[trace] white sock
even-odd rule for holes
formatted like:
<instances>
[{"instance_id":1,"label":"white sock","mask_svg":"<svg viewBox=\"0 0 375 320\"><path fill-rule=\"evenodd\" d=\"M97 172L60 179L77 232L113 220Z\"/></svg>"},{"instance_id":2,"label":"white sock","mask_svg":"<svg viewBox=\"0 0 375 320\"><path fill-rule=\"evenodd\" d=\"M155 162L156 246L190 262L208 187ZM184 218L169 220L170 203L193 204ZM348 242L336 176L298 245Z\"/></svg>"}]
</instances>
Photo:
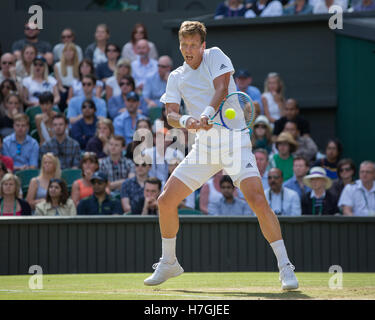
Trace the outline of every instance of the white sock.
<instances>
[{"instance_id":1,"label":"white sock","mask_svg":"<svg viewBox=\"0 0 375 320\"><path fill-rule=\"evenodd\" d=\"M279 269L280 269L287 264L291 262L289 260L288 258L285 246L283 240L280 240L270 243L271 246L277 259Z\"/></svg>"},{"instance_id":2,"label":"white sock","mask_svg":"<svg viewBox=\"0 0 375 320\"><path fill-rule=\"evenodd\" d=\"M162 260L168 263L172 264L175 262L176 258L176 237L172 238L162 238Z\"/></svg>"}]
</instances>

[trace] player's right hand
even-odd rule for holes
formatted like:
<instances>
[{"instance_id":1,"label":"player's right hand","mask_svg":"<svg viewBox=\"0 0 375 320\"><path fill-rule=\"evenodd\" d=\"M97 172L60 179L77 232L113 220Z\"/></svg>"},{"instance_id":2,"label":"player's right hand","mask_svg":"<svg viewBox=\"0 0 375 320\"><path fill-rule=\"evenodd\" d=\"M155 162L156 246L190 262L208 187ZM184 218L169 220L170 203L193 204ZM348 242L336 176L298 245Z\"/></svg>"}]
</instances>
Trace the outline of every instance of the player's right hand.
<instances>
[{"instance_id":1,"label":"player's right hand","mask_svg":"<svg viewBox=\"0 0 375 320\"><path fill-rule=\"evenodd\" d=\"M209 118L206 116L202 116L200 120L201 128L205 130L208 130L212 128L213 126L212 124L208 124Z\"/></svg>"},{"instance_id":2,"label":"player's right hand","mask_svg":"<svg viewBox=\"0 0 375 320\"><path fill-rule=\"evenodd\" d=\"M187 120L186 125L186 129L191 130L197 130L201 128L201 124L200 121L192 117L191 117Z\"/></svg>"}]
</instances>

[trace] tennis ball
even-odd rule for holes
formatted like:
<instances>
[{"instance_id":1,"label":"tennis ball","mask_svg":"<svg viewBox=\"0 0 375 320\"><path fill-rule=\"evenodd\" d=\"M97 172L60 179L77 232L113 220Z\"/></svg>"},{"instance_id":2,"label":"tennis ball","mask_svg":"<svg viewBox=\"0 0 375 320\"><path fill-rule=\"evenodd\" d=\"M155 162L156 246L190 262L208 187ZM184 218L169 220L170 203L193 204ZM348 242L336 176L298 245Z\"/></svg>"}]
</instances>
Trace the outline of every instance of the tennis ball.
<instances>
[{"instance_id":1,"label":"tennis ball","mask_svg":"<svg viewBox=\"0 0 375 320\"><path fill-rule=\"evenodd\" d=\"M225 112L225 117L229 119L230 120L234 119L236 116L236 111L232 108L228 108Z\"/></svg>"}]
</instances>

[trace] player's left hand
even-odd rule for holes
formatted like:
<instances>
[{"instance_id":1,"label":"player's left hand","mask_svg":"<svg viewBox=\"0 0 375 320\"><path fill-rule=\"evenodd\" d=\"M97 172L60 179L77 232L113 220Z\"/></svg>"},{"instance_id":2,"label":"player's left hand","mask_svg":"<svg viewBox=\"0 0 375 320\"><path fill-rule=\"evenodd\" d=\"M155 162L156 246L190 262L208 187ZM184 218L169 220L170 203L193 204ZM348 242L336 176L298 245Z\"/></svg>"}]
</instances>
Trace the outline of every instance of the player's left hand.
<instances>
[{"instance_id":1,"label":"player's left hand","mask_svg":"<svg viewBox=\"0 0 375 320\"><path fill-rule=\"evenodd\" d=\"M209 118L205 116L202 116L200 119L201 129L208 130L210 130L213 126L212 124L208 124L208 122Z\"/></svg>"}]
</instances>

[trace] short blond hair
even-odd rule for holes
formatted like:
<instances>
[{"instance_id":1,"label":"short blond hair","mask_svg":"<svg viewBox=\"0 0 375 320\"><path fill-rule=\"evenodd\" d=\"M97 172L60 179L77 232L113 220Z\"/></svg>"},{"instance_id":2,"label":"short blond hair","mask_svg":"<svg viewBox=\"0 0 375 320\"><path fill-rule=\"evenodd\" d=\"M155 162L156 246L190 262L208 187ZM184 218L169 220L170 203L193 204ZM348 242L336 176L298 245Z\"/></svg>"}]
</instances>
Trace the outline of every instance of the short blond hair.
<instances>
[{"instance_id":1,"label":"short blond hair","mask_svg":"<svg viewBox=\"0 0 375 320\"><path fill-rule=\"evenodd\" d=\"M204 24L198 21L185 21L181 24L178 35L180 39L187 36L194 36L195 34L199 34L201 39L201 43L205 42L207 33L206 28Z\"/></svg>"},{"instance_id":2,"label":"short blond hair","mask_svg":"<svg viewBox=\"0 0 375 320\"><path fill-rule=\"evenodd\" d=\"M49 152L47 152L47 153L43 155L41 162L41 167L39 177L40 177L45 174L43 166L45 161L47 158L51 159L54 164L55 168L54 178L60 179L61 177L61 167L59 158L54 155L53 153Z\"/></svg>"},{"instance_id":3,"label":"short blond hair","mask_svg":"<svg viewBox=\"0 0 375 320\"><path fill-rule=\"evenodd\" d=\"M11 173L6 173L3 177L0 182L0 197L3 197L3 185L6 181L13 180L15 183L16 189L15 187L15 192L14 197L17 198L20 192L21 187L21 183L18 177L15 175Z\"/></svg>"}]
</instances>

